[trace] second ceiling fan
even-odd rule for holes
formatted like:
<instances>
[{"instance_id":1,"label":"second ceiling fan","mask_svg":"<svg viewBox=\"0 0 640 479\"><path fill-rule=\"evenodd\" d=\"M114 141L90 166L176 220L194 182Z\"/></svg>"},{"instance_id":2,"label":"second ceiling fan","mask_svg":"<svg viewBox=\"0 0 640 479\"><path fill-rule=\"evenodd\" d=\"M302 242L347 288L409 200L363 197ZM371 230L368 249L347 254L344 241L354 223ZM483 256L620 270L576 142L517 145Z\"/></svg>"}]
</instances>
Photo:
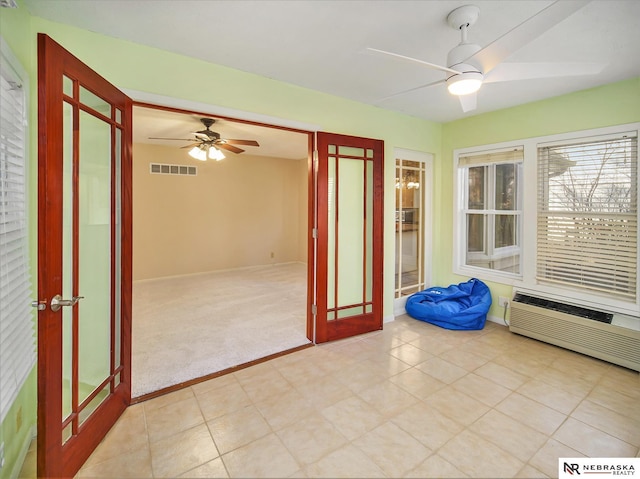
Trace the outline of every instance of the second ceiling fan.
<instances>
[{"instance_id":1,"label":"second ceiling fan","mask_svg":"<svg viewBox=\"0 0 640 479\"><path fill-rule=\"evenodd\" d=\"M192 148L189 152L190 156L204 162L207 158L219 161L225 158L224 154L219 150L226 150L234 153L239 154L245 151L235 145L250 146L260 147L258 142L254 140L232 139L222 138L220 134L210 129L216 120L209 118L201 118L200 120L206 129L192 133L196 138L167 138L151 137L148 139L185 141L191 141L192 143L180 148Z\"/></svg>"}]
</instances>

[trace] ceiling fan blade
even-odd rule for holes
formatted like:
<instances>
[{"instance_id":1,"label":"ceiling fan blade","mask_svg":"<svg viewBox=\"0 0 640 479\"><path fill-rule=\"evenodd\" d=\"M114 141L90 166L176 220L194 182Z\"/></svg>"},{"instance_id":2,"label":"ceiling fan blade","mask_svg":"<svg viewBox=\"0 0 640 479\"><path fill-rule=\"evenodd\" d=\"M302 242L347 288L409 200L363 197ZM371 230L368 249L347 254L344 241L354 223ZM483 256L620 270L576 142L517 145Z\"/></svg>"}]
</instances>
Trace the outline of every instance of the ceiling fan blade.
<instances>
[{"instance_id":1,"label":"ceiling fan blade","mask_svg":"<svg viewBox=\"0 0 640 479\"><path fill-rule=\"evenodd\" d=\"M192 148L196 146L198 146L202 143L192 143L179 148L181 149Z\"/></svg>"},{"instance_id":2,"label":"ceiling fan blade","mask_svg":"<svg viewBox=\"0 0 640 479\"><path fill-rule=\"evenodd\" d=\"M381 103L391 98L401 95L405 94L425 88L437 85L444 84L446 80L438 80L440 81L432 82L409 89L394 93L379 100L375 102L377 104Z\"/></svg>"},{"instance_id":3,"label":"ceiling fan blade","mask_svg":"<svg viewBox=\"0 0 640 479\"><path fill-rule=\"evenodd\" d=\"M465 95L460 95L458 96L463 112L471 111L476 109L477 105L477 93L473 93Z\"/></svg>"},{"instance_id":4,"label":"ceiling fan blade","mask_svg":"<svg viewBox=\"0 0 640 479\"><path fill-rule=\"evenodd\" d=\"M161 140L166 140L185 141L193 141L193 138L186 139L182 138L174 138L156 137L148 137L148 139Z\"/></svg>"},{"instance_id":5,"label":"ceiling fan blade","mask_svg":"<svg viewBox=\"0 0 640 479\"><path fill-rule=\"evenodd\" d=\"M497 82L558 77L564 77L590 75L599 74L607 65L603 63L590 63L569 62L567 63L502 63L496 66L484 79L484 83L493 83Z\"/></svg>"},{"instance_id":6,"label":"ceiling fan blade","mask_svg":"<svg viewBox=\"0 0 640 479\"><path fill-rule=\"evenodd\" d=\"M258 142L254 140L250 140L230 139L224 139L223 142L229 144L243 145L250 146L256 146L256 147L260 146Z\"/></svg>"},{"instance_id":7,"label":"ceiling fan blade","mask_svg":"<svg viewBox=\"0 0 640 479\"><path fill-rule=\"evenodd\" d=\"M401 59L417 63L439 70L449 73L458 74L461 72L446 67L403 55L373 48L367 48L366 50L376 53L395 57Z\"/></svg>"},{"instance_id":8,"label":"ceiling fan blade","mask_svg":"<svg viewBox=\"0 0 640 479\"><path fill-rule=\"evenodd\" d=\"M218 148L223 149L230 151L234 153L238 153L238 154L243 152L246 150L241 149L229 144L221 143L217 143L214 145Z\"/></svg>"},{"instance_id":9,"label":"ceiling fan blade","mask_svg":"<svg viewBox=\"0 0 640 479\"><path fill-rule=\"evenodd\" d=\"M591 0L558 0L533 16L529 18L467 59L464 63L479 63L485 75L510 55L586 5Z\"/></svg>"}]
</instances>

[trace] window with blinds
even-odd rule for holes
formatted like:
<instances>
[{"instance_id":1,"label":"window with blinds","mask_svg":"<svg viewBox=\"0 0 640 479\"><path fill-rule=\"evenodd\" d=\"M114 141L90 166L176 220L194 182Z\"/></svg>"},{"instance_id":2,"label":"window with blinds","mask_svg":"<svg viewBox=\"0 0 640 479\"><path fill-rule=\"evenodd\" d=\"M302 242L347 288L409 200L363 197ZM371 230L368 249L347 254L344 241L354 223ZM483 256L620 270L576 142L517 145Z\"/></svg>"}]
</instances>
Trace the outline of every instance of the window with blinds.
<instances>
[{"instance_id":1,"label":"window with blinds","mask_svg":"<svg viewBox=\"0 0 640 479\"><path fill-rule=\"evenodd\" d=\"M26 140L27 128L26 75L4 42L0 40L0 252L0 421L4 420L8 411L33 367L36 359L34 335L34 324L30 307L31 295L31 284L29 274L28 241Z\"/></svg>"},{"instance_id":2,"label":"window with blinds","mask_svg":"<svg viewBox=\"0 0 640 479\"><path fill-rule=\"evenodd\" d=\"M637 201L638 157L636 132L612 137L538 146L538 192L536 277L541 283L560 284L586 291L599 291L623 299L635 301L637 294L638 239L637 234Z\"/></svg>"},{"instance_id":3,"label":"window with blinds","mask_svg":"<svg viewBox=\"0 0 640 479\"><path fill-rule=\"evenodd\" d=\"M460 229L464 236L464 265L476 268L483 268L511 276L519 276L521 272L522 189L520 185L522 175L523 147L517 147L502 151L464 154L458 157L458 166L462 180L464 225Z\"/></svg>"}]
</instances>

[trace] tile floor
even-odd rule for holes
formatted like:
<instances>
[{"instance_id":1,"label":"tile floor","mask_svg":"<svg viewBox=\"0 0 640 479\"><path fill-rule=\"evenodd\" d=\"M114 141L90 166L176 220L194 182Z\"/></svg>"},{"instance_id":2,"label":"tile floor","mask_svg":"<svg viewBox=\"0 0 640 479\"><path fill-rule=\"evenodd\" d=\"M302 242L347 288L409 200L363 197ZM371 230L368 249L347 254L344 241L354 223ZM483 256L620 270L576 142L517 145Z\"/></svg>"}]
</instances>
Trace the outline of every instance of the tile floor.
<instances>
[{"instance_id":1,"label":"tile floor","mask_svg":"<svg viewBox=\"0 0 640 479\"><path fill-rule=\"evenodd\" d=\"M360 477L451 477L534 478L557 477L558 457L603 456L638 457L640 444L640 377L636 372L510 333L506 327L491 322L478 332L449 331L402 316L381 331L304 350L130 407L82 468L77 477L145 478L176 477ZM27 461L23 473L33 475L33 466Z\"/></svg>"}]
</instances>

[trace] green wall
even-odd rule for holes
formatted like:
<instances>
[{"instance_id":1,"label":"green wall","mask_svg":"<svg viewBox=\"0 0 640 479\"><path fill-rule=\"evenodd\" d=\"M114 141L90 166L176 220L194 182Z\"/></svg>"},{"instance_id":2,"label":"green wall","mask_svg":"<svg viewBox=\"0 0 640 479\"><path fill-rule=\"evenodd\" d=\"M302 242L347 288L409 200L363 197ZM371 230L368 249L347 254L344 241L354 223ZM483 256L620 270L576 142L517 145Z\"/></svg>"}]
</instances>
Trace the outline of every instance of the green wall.
<instances>
[{"instance_id":1,"label":"green wall","mask_svg":"<svg viewBox=\"0 0 640 479\"><path fill-rule=\"evenodd\" d=\"M475 116L444 124L442 132L442 156L434 183L442 189L436 192L435 229L438 233L434 238L434 277L440 284L450 284L468 279L453 274L453 208L454 204L453 191L454 178L453 153L455 149L548 135L596 128L640 121L640 77L620 82L515 107ZM511 296L511 286L488 281L494 300L489 315L502 318L502 308L497 306L498 296Z\"/></svg>"}]
</instances>

